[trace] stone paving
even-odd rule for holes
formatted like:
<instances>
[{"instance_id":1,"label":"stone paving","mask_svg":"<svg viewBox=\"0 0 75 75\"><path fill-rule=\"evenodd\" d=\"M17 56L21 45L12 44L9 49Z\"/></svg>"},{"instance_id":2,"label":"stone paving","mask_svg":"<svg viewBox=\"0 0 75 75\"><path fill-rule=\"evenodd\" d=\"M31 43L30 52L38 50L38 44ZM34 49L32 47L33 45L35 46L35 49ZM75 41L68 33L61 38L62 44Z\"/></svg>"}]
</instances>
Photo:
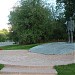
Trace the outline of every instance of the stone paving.
<instances>
[{"instance_id":1,"label":"stone paving","mask_svg":"<svg viewBox=\"0 0 75 75\"><path fill-rule=\"evenodd\" d=\"M54 68L55 65L64 65L68 64L75 63L75 50L74 46L75 44L67 44L63 42L64 43L59 42L61 43L57 42L59 43L51 43L38 46L34 47L28 51L29 50L0 50L0 64L4 64L6 66L0 71L0 75L57 75L57 72ZM0 46L10 45L8 44L10 43L6 44L7 43L4 44L0 43ZM41 52L39 55L39 52L35 53L35 49L34 51L35 48L37 52L38 51L43 52L43 55ZM52 53L48 52L50 53L46 52L47 51L50 50L51 52ZM66 53L67 51L71 51L67 53ZM65 49L65 54L64 52ZM39 47L39 51L38 49ZM33 48L33 52L32 50ZM55 51L56 49L56 53ZM12 46L12 43L11 44Z\"/></svg>"},{"instance_id":2,"label":"stone paving","mask_svg":"<svg viewBox=\"0 0 75 75\"><path fill-rule=\"evenodd\" d=\"M55 42L51 43L48 43L36 46L30 49L31 52L45 54L66 54L71 52L75 50L75 43L71 43L63 42Z\"/></svg>"},{"instance_id":3,"label":"stone paving","mask_svg":"<svg viewBox=\"0 0 75 75\"><path fill-rule=\"evenodd\" d=\"M13 50L9 51L11 50L6 51L8 50L5 51L1 50L0 53L0 63L5 65L5 67L0 71L0 75L56 75L57 73L55 69L54 70L53 66L58 65L64 65L72 63L75 63L75 57L74 59L75 55L75 52L73 52L69 54L64 54L58 55L60 54L56 55L46 55L42 54L32 53L26 50L18 50L20 51L16 50Z\"/></svg>"}]
</instances>

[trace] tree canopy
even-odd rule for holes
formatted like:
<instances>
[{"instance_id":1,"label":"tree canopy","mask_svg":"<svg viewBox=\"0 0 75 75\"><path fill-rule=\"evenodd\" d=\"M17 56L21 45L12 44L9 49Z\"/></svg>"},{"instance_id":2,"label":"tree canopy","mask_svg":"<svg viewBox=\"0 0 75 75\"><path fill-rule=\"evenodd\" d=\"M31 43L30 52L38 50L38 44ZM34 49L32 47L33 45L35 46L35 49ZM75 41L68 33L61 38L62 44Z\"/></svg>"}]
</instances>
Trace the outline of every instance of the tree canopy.
<instances>
[{"instance_id":1,"label":"tree canopy","mask_svg":"<svg viewBox=\"0 0 75 75\"><path fill-rule=\"evenodd\" d=\"M57 0L57 3L60 3L62 5L63 2L64 4L63 3L65 11L64 12L66 20L69 20L70 17L74 17L73 16L75 12L75 0Z\"/></svg>"},{"instance_id":2,"label":"tree canopy","mask_svg":"<svg viewBox=\"0 0 75 75\"><path fill-rule=\"evenodd\" d=\"M14 7L12 11L10 12L9 19L9 25L10 23L12 27L10 33L10 37L13 41L18 42L20 43L18 44L26 44L35 43L44 42L48 42L55 39L56 40L62 39L66 39L66 29L64 23L65 21L63 17L62 18L63 14L61 16L61 13L58 19L55 17L57 16L56 12L53 8L53 7L48 5L42 0L21 0L19 5Z\"/></svg>"},{"instance_id":3,"label":"tree canopy","mask_svg":"<svg viewBox=\"0 0 75 75\"><path fill-rule=\"evenodd\" d=\"M7 40L8 38L8 33L7 29L4 29L0 30L0 42L3 42Z\"/></svg>"},{"instance_id":4,"label":"tree canopy","mask_svg":"<svg viewBox=\"0 0 75 75\"><path fill-rule=\"evenodd\" d=\"M21 0L20 5L14 8L12 12L11 10L9 17L9 21L12 26L12 31L11 33L15 36L17 36L13 39L16 41L20 41L18 42L24 44L27 43L34 43L42 41L49 40L51 31L52 17L52 13L50 9L45 5L43 4L45 3L40 0ZM18 40L15 40L16 39Z\"/></svg>"}]
</instances>

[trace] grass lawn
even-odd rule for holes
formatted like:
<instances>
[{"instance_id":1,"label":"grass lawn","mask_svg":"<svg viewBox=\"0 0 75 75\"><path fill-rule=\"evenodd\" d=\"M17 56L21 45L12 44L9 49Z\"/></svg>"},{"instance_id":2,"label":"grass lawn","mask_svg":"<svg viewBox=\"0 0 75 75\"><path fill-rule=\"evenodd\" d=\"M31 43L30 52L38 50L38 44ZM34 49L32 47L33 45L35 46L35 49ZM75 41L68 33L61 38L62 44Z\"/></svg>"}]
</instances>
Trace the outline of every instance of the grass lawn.
<instances>
[{"instance_id":1,"label":"grass lawn","mask_svg":"<svg viewBox=\"0 0 75 75\"><path fill-rule=\"evenodd\" d=\"M0 70L5 66L2 64L0 64Z\"/></svg>"},{"instance_id":2,"label":"grass lawn","mask_svg":"<svg viewBox=\"0 0 75 75\"><path fill-rule=\"evenodd\" d=\"M71 64L67 65L55 66L56 71L57 69L58 75L75 75L75 64Z\"/></svg>"},{"instance_id":3,"label":"grass lawn","mask_svg":"<svg viewBox=\"0 0 75 75\"><path fill-rule=\"evenodd\" d=\"M27 49L27 50L35 46L40 45L38 44L33 44L29 45L16 45L4 46L0 47L0 49L5 50L18 50Z\"/></svg>"}]
</instances>

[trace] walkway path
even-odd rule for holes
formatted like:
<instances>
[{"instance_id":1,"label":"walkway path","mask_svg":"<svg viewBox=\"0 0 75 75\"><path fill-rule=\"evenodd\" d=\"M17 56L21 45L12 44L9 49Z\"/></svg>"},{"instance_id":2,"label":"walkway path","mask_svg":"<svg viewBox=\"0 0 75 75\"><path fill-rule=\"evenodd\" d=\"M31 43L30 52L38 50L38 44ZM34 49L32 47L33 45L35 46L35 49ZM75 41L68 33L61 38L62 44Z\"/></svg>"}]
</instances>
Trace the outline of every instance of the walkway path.
<instances>
[{"instance_id":1,"label":"walkway path","mask_svg":"<svg viewBox=\"0 0 75 75\"><path fill-rule=\"evenodd\" d=\"M8 42L10 41L6 42L0 42L0 46L2 46L13 45L14 42Z\"/></svg>"},{"instance_id":2,"label":"walkway path","mask_svg":"<svg viewBox=\"0 0 75 75\"><path fill-rule=\"evenodd\" d=\"M75 63L75 57L74 59L75 55L74 53L68 54L64 55L66 54L62 55L46 55L34 53L31 53L27 51L23 50L18 50L20 51L15 50L9 51L10 50L6 51L1 50L0 53L0 62L1 64L5 64L5 67L0 71L0 75L11 75L9 74L14 75L57 75L57 71L52 67L56 65L61 65L66 64Z\"/></svg>"}]
</instances>

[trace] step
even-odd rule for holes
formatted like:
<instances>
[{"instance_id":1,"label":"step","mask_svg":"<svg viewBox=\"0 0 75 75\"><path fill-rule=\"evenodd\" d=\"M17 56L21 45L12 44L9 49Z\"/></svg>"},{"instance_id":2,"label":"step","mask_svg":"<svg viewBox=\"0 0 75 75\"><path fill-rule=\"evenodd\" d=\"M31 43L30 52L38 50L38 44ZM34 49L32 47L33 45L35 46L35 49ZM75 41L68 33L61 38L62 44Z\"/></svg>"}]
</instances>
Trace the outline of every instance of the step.
<instances>
[{"instance_id":1,"label":"step","mask_svg":"<svg viewBox=\"0 0 75 75\"><path fill-rule=\"evenodd\" d=\"M30 74L36 74L40 75L38 74L42 75L40 74L45 75L43 74L47 75L46 74L56 75L57 73L55 69L36 69L38 68L32 69L24 69L20 68L22 69L18 68L20 69L16 68L8 67L9 68L6 67L0 71L0 74L27 74L25 75Z\"/></svg>"},{"instance_id":2,"label":"step","mask_svg":"<svg viewBox=\"0 0 75 75\"><path fill-rule=\"evenodd\" d=\"M55 65L53 63L53 65L50 63L46 61L45 62L38 60L39 61L34 60L36 61L31 60L33 61L28 61L26 60L25 62L21 61L23 62L19 61L21 62L15 62L17 61L13 62L9 61L10 62L6 61L2 60L3 61L0 60L1 65L2 64L12 66L10 65L15 66L22 66L29 67L27 66L32 67L33 65L33 67L37 66L35 67L41 67L39 66L44 67L42 66L49 67L47 66L52 67Z\"/></svg>"},{"instance_id":3,"label":"step","mask_svg":"<svg viewBox=\"0 0 75 75\"><path fill-rule=\"evenodd\" d=\"M41 66L43 65L38 66L40 65L17 65L5 64L5 67L9 67L16 68L23 68L24 70L24 68L28 69L32 68L36 69L34 68L41 69L49 69L47 68L51 69L52 68L53 70L53 65Z\"/></svg>"},{"instance_id":4,"label":"step","mask_svg":"<svg viewBox=\"0 0 75 75\"><path fill-rule=\"evenodd\" d=\"M8 74L4 73L2 74L0 74L1 75L57 75L55 74L29 74L17 73L19 74L13 73L14 74L6 73Z\"/></svg>"},{"instance_id":5,"label":"step","mask_svg":"<svg viewBox=\"0 0 75 75\"><path fill-rule=\"evenodd\" d=\"M14 67L8 66L10 67L6 66L0 71L0 74L14 74L12 75L17 74L21 75L20 74L24 75L22 74L27 75L56 75L57 73L55 69L49 67L47 68L48 67L44 68L38 68L36 67L32 68L20 67Z\"/></svg>"},{"instance_id":6,"label":"step","mask_svg":"<svg viewBox=\"0 0 75 75\"><path fill-rule=\"evenodd\" d=\"M48 69L50 68L46 69L42 69L32 68L33 69L29 68L31 69L26 68L28 69L23 68L25 69L21 68L14 68L10 67L6 67L2 69L1 72L10 73L46 73L44 74L51 73L56 73L56 70L54 69Z\"/></svg>"}]
</instances>

